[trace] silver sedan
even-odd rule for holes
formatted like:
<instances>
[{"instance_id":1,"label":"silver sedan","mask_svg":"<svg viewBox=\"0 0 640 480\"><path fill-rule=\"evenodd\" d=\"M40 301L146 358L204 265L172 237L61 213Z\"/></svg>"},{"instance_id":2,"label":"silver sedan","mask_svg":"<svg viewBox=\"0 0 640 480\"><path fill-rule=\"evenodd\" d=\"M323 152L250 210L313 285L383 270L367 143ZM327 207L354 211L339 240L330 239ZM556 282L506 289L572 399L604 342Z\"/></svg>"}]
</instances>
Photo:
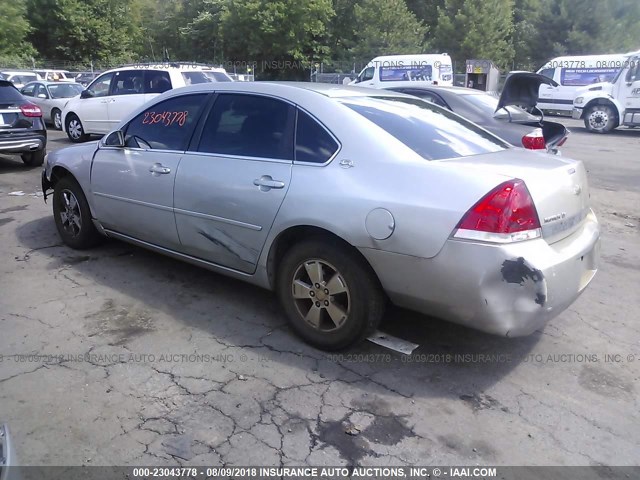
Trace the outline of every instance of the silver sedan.
<instances>
[{"instance_id":1,"label":"silver sedan","mask_svg":"<svg viewBox=\"0 0 640 480\"><path fill-rule=\"evenodd\" d=\"M29 97L30 101L38 105L41 109L43 113L43 117L46 122L50 123L58 130L62 130L61 112L69 99L78 96L84 88L81 84L77 83L45 81L35 81L27 84L21 89L21 93L25 96Z\"/></svg>"},{"instance_id":2,"label":"silver sedan","mask_svg":"<svg viewBox=\"0 0 640 480\"><path fill-rule=\"evenodd\" d=\"M511 337L529 334L566 309L590 283L598 267L599 225L590 207L586 170L581 162L516 148L458 115L417 98L391 92L321 84L234 82L191 86L166 92L125 119L119 128L99 141L50 152L43 174L43 192L53 189L53 212L61 239L73 249L93 247L103 236L117 238L276 291L293 329L308 342L323 349L341 349L369 335L379 323L387 301L492 333Z\"/></svg>"}]
</instances>

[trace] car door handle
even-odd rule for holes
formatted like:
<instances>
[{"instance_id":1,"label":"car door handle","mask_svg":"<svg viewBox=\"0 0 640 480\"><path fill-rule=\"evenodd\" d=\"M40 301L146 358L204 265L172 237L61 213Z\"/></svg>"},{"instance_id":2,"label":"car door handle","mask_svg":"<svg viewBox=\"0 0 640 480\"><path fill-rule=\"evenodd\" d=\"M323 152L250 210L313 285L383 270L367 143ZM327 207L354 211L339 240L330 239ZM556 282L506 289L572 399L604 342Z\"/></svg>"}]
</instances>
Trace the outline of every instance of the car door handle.
<instances>
[{"instance_id":1,"label":"car door handle","mask_svg":"<svg viewBox=\"0 0 640 480\"><path fill-rule=\"evenodd\" d=\"M284 182L278 180L274 180L270 175L262 175L259 179L255 179L253 182L254 185L260 187L260 191L267 191L271 189L280 189L284 188L285 184Z\"/></svg>"},{"instance_id":2,"label":"car door handle","mask_svg":"<svg viewBox=\"0 0 640 480\"><path fill-rule=\"evenodd\" d=\"M168 174L172 171L171 170L170 168L166 167L159 163L155 163L149 168L149 172L153 173L154 174Z\"/></svg>"}]
</instances>

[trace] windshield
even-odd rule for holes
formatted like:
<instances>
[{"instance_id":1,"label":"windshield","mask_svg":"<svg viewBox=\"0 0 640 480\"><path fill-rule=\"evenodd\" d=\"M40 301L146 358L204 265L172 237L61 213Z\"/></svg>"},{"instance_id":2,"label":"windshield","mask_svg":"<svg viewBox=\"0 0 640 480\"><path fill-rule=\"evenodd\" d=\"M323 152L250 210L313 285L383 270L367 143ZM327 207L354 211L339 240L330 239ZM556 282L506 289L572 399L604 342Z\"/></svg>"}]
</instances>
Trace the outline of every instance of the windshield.
<instances>
[{"instance_id":1,"label":"windshield","mask_svg":"<svg viewBox=\"0 0 640 480\"><path fill-rule=\"evenodd\" d=\"M74 97L78 95L82 92L83 88L81 85L73 84L59 84L57 85L51 85L48 87L52 98L70 98Z\"/></svg>"},{"instance_id":2,"label":"windshield","mask_svg":"<svg viewBox=\"0 0 640 480\"><path fill-rule=\"evenodd\" d=\"M513 120L519 120L536 121L538 118L528 113L522 109L516 106L506 106L496 112L496 108L498 107L499 98L488 94L469 94L462 97L488 117L501 118L508 118L509 114Z\"/></svg>"},{"instance_id":3,"label":"windshield","mask_svg":"<svg viewBox=\"0 0 640 480\"><path fill-rule=\"evenodd\" d=\"M393 136L427 160L436 160L469 156L496 152L509 148L507 144L463 118L435 105L416 98L390 97L364 97L358 98L341 99L341 102Z\"/></svg>"}]
</instances>

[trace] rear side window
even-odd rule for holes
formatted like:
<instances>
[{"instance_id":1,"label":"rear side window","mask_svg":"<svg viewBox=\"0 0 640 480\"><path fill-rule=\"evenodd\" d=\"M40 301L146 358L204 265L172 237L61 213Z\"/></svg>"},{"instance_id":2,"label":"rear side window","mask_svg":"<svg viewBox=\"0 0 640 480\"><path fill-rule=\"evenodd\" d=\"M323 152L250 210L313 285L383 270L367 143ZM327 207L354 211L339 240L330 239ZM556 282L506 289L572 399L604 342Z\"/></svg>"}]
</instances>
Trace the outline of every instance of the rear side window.
<instances>
[{"instance_id":1,"label":"rear side window","mask_svg":"<svg viewBox=\"0 0 640 480\"><path fill-rule=\"evenodd\" d=\"M172 150L182 151L186 150L202 107L206 100L207 94L195 94L175 97L150 107L131 121L128 125L125 132L125 146L133 148Z\"/></svg>"},{"instance_id":2,"label":"rear side window","mask_svg":"<svg viewBox=\"0 0 640 480\"><path fill-rule=\"evenodd\" d=\"M198 84L203 83L210 83L211 79L207 75L200 71L194 71L190 72L183 72L181 74L186 85Z\"/></svg>"},{"instance_id":3,"label":"rear side window","mask_svg":"<svg viewBox=\"0 0 640 480\"><path fill-rule=\"evenodd\" d=\"M208 71L203 72L214 82L229 82L233 81L231 77L229 77L226 73L222 72Z\"/></svg>"},{"instance_id":4,"label":"rear side window","mask_svg":"<svg viewBox=\"0 0 640 480\"><path fill-rule=\"evenodd\" d=\"M149 70L145 72L145 86L144 93L162 93L172 88L172 84L170 78L169 73L165 71L157 71Z\"/></svg>"},{"instance_id":5,"label":"rear side window","mask_svg":"<svg viewBox=\"0 0 640 480\"><path fill-rule=\"evenodd\" d=\"M263 158L293 160L293 107L283 101L271 98L244 94L220 94L215 103L205 124L198 150L202 152Z\"/></svg>"},{"instance_id":6,"label":"rear side window","mask_svg":"<svg viewBox=\"0 0 640 480\"><path fill-rule=\"evenodd\" d=\"M301 110L298 109L296 131L295 154L295 160L298 162L325 163L335 154L339 147L338 143L334 139L320 124L309 115Z\"/></svg>"},{"instance_id":7,"label":"rear side window","mask_svg":"<svg viewBox=\"0 0 640 480\"><path fill-rule=\"evenodd\" d=\"M341 102L393 136L427 160L437 160L449 158L456 158L495 152L509 148L506 143L481 129L472 123L442 108L419 99L392 97L367 97L354 99L345 99Z\"/></svg>"},{"instance_id":8,"label":"rear side window","mask_svg":"<svg viewBox=\"0 0 640 480\"><path fill-rule=\"evenodd\" d=\"M144 72L139 69L138 70L120 71L115 73L111 87L111 95L121 95L140 94L144 93Z\"/></svg>"},{"instance_id":9,"label":"rear side window","mask_svg":"<svg viewBox=\"0 0 640 480\"><path fill-rule=\"evenodd\" d=\"M19 91L12 84L7 81L0 81L0 103L23 101L23 98Z\"/></svg>"}]
</instances>

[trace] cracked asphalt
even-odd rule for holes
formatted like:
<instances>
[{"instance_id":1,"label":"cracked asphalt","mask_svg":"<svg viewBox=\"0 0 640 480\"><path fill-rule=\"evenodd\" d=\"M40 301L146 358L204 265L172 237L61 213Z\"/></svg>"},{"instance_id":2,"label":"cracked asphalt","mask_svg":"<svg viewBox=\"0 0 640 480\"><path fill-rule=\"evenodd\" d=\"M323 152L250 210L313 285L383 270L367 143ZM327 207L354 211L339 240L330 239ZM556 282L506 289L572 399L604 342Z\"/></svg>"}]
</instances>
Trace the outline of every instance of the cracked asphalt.
<instances>
[{"instance_id":1,"label":"cracked asphalt","mask_svg":"<svg viewBox=\"0 0 640 480\"><path fill-rule=\"evenodd\" d=\"M289 331L275 297L268 292L113 240L90 251L77 252L61 245L48 204L39 195L40 169L25 169L20 162L0 156L0 419L11 426L18 458L22 465L327 465L638 465L640 460L640 322L640 154L640 131L623 129L606 136L590 135L577 121L563 120L573 131L562 154L585 161L590 173L592 203L602 224L601 269L584 296L542 330L526 338L508 339L491 336L393 307L387 313L381 330L421 346L409 357L368 342L343 353L328 355L305 345ZM49 151L69 144L60 132L50 132Z\"/></svg>"}]
</instances>

